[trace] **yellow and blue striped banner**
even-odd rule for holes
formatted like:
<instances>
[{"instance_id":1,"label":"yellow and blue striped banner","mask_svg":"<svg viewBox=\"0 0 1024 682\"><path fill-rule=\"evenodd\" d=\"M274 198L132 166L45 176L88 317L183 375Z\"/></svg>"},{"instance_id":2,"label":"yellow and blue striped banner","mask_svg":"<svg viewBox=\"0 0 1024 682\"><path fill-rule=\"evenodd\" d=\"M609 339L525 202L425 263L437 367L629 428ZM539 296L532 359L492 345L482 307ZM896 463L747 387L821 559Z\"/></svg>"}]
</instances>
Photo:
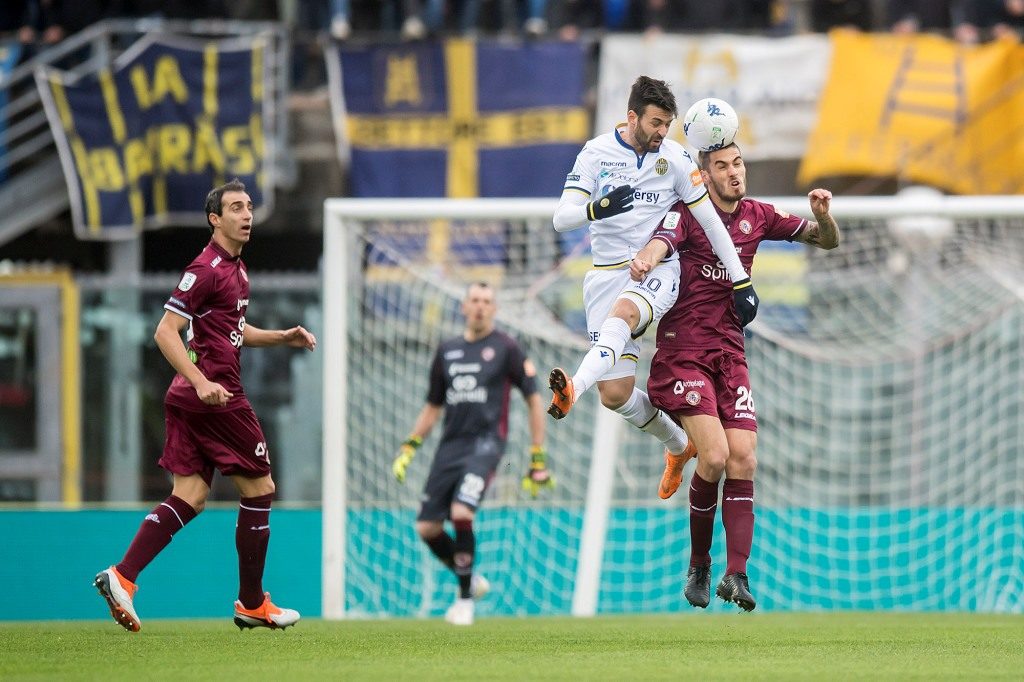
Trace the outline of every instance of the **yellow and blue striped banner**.
<instances>
[{"instance_id":1,"label":"yellow and blue striped banner","mask_svg":"<svg viewBox=\"0 0 1024 682\"><path fill-rule=\"evenodd\" d=\"M203 205L206 193L216 185L236 177L244 182L255 204L268 212L273 195L268 189L267 171L273 166L267 155L264 93L267 74L264 57L266 43L263 39L209 42L145 37L126 51L111 67L81 77L53 70L37 72L37 82L64 167L76 236L83 239L114 239L130 237L144 228L175 224L207 225Z\"/></svg>"},{"instance_id":2,"label":"yellow and blue striped banner","mask_svg":"<svg viewBox=\"0 0 1024 682\"><path fill-rule=\"evenodd\" d=\"M327 55L336 128L345 147L341 155L350 159L351 194L361 197L500 197L557 196L578 151L589 136L589 118L584 105L584 50L575 43L497 43L453 39L446 42L364 47L336 47Z\"/></svg>"},{"instance_id":3,"label":"yellow and blue striped banner","mask_svg":"<svg viewBox=\"0 0 1024 682\"><path fill-rule=\"evenodd\" d=\"M798 182L807 185L822 177L840 175L892 177L933 186L958 194L1018 194L1024 191L1024 47L1015 42L999 41L969 48L939 36L923 35L910 36L836 31L831 34L833 54L830 74L819 107L818 119L799 171Z\"/></svg>"}]
</instances>

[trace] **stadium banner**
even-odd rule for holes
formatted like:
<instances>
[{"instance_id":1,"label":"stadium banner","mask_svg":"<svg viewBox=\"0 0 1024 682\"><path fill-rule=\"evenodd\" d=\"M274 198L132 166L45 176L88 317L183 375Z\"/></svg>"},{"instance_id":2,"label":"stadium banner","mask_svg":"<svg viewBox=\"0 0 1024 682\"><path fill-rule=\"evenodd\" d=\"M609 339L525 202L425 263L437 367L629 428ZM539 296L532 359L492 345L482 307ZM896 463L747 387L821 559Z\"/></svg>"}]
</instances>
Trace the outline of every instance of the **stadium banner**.
<instances>
[{"instance_id":1,"label":"stadium banner","mask_svg":"<svg viewBox=\"0 0 1024 682\"><path fill-rule=\"evenodd\" d=\"M911 36L837 31L831 34L834 55L827 85L820 104L818 119L809 142L814 154L805 156L799 170L797 181L806 185L821 177L836 175L894 177L960 194L1021 194L1024 186L1024 47L1012 41L996 41L970 48L931 34Z\"/></svg>"},{"instance_id":2,"label":"stadium banner","mask_svg":"<svg viewBox=\"0 0 1024 682\"><path fill-rule=\"evenodd\" d=\"M580 44L555 42L517 43L452 39L441 42L377 46L335 46L326 53L333 116L342 164L350 169L350 195L358 197L511 197L557 196L580 148L589 136L589 118L584 103L586 53Z\"/></svg>"},{"instance_id":3,"label":"stadium banner","mask_svg":"<svg viewBox=\"0 0 1024 682\"><path fill-rule=\"evenodd\" d=\"M170 225L207 225L202 202L212 187L237 177L244 182L257 209L257 218L272 211L273 144L265 135L269 113L263 99L270 86L265 57L268 41L261 37L213 42L147 34L116 59L112 67L81 75L40 68L36 73L36 80L60 155L69 192L74 230L79 239L122 239L134 237L139 230Z\"/></svg>"},{"instance_id":4,"label":"stadium banner","mask_svg":"<svg viewBox=\"0 0 1024 682\"><path fill-rule=\"evenodd\" d=\"M717 97L732 104L740 119L740 131L737 140L748 160L797 159L804 155L808 131L813 127L816 105L825 83L830 53L828 38L822 35L771 38L718 34L693 36L666 34L653 37L611 34L601 40L595 134L607 132L625 119L629 89L638 75L646 75L667 81L675 95L680 116L697 100L707 97ZM677 123L671 128L670 137L686 145L681 126Z\"/></svg>"}]
</instances>

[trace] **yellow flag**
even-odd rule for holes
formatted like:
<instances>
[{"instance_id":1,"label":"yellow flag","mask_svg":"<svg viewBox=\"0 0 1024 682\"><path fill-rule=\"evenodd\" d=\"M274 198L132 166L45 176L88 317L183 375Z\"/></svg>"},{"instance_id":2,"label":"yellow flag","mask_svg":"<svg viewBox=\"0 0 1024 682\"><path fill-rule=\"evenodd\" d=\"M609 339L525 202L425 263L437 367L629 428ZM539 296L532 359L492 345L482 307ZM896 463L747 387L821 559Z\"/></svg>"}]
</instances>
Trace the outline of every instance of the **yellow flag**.
<instances>
[{"instance_id":1,"label":"yellow flag","mask_svg":"<svg viewBox=\"0 0 1024 682\"><path fill-rule=\"evenodd\" d=\"M1024 192L1024 48L1015 42L1001 41L970 48L934 35L905 36L836 31L831 34L832 60L829 77L819 105L818 119L799 170L798 182L807 185L827 175L856 175L890 177L926 184L959 194L1011 194Z\"/></svg>"}]
</instances>

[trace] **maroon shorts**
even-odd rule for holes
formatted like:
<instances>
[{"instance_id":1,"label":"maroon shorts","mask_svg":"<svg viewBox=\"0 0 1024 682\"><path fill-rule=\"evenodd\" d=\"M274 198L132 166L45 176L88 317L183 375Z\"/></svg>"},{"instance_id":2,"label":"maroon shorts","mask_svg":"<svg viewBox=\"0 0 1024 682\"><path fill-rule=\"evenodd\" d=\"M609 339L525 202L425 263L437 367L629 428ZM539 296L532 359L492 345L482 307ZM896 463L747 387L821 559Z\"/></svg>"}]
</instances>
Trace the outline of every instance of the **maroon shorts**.
<instances>
[{"instance_id":1,"label":"maroon shorts","mask_svg":"<svg viewBox=\"0 0 1024 682\"><path fill-rule=\"evenodd\" d=\"M165 403L166 441L159 465L173 474L185 475L200 474L209 486L215 466L223 475L239 475L249 478L259 478L270 474L269 451L259 422L251 406L229 411L207 412L195 412Z\"/></svg>"},{"instance_id":2,"label":"maroon shorts","mask_svg":"<svg viewBox=\"0 0 1024 682\"><path fill-rule=\"evenodd\" d=\"M757 431L757 423L746 362L743 354L718 349L709 351L700 350L658 349L653 358L647 387L652 404L676 417L683 416L707 415L719 418L726 429L732 428Z\"/></svg>"}]
</instances>

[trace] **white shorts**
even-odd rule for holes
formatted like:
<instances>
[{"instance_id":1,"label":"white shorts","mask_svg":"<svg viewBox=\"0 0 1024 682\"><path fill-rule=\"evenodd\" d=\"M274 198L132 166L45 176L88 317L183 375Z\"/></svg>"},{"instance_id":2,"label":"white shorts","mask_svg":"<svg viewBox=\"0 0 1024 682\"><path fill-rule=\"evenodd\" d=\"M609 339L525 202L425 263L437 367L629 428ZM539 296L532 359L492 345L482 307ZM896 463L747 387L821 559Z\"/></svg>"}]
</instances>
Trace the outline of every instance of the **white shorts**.
<instances>
[{"instance_id":1,"label":"white shorts","mask_svg":"<svg viewBox=\"0 0 1024 682\"><path fill-rule=\"evenodd\" d=\"M587 319L588 334L592 345L596 343L602 326L611 311L616 300L623 296L640 306L649 304L651 323L658 321L675 303L678 295L680 276L680 265L677 259L660 263L647 276L643 282L631 281L629 268L610 270L591 270L586 274L583 285L584 303ZM627 342L622 353L611 370L603 376L601 380L615 379L635 375L640 346L638 336Z\"/></svg>"}]
</instances>

